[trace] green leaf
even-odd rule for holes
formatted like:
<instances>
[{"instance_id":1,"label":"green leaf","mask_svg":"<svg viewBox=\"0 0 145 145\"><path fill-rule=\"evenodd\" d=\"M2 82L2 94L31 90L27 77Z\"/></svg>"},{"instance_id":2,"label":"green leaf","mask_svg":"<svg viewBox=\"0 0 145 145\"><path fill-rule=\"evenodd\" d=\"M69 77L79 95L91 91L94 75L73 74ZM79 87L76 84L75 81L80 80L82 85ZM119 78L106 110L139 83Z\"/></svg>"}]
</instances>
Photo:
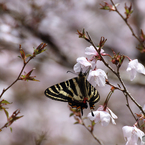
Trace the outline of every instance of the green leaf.
<instances>
[{"instance_id":1,"label":"green leaf","mask_svg":"<svg viewBox=\"0 0 145 145\"><path fill-rule=\"evenodd\" d=\"M5 109L3 109L7 117L8 118L9 118L9 114L7 110Z\"/></svg>"},{"instance_id":2,"label":"green leaf","mask_svg":"<svg viewBox=\"0 0 145 145\"><path fill-rule=\"evenodd\" d=\"M95 121L92 121L92 126L94 126L96 124Z\"/></svg>"},{"instance_id":3,"label":"green leaf","mask_svg":"<svg viewBox=\"0 0 145 145\"><path fill-rule=\"evenodd\" d=\"M78 120L77 122L73 123L75 124L79 124Z\"/></svg>"},{"instance_id":4,"label":"green leaf","mask_svg":"<svg viewBox=\"0 0 145 145\"><path fill-rule=\"evenodd\" d=\"M10 127L10 131L12 132L12 127Z\"/></svg>"},{"instance_id":5,"label":"green leaf","mask_svg":"<svg viewBox=\"0 0 145 145\"><path fill-rule=\"evenodd\" d=\"M6 104L4 105L11 104L11 103L6 100L2 100L1 103Z\"/></svg>"},{"instance_id":6,"label":"green leaf","mask_svg":"<svg viewBox=\"0 0 145 145\"><path fill-rule=\"evenodd\" d=\"M74 113L72 113L68 116L70 117L74 115Z\"/></svg>"},{"instance_id":7,"label":"green leaf","mask_svg":"<svg viewBox=\"0 0 145 145\"><path fill-rule=\"evenodd\" d=\"M33 56L31 54L27 54L25 57L27 58Z\"/></svg>"},{"instance_id":8,"label":"green leaf","mask_svg":"<svg viewBox=\"0 0 145 145\"><path fill-rule=\"evenodd\" d=\"M88 117L84 117L83 120L88 119Z\"/></svg>"},{"instance_id":9,"label":"green leaf","mask_svg":"<svg viewBox=\"0 0 145 145\"><path fill-rule=\"evenodd\" d=\"M42 43L38 46L36 47L38 48L34 48L33 56L35 57L37 55L47 50L45 49L44 48L48 45L46 43Z\"/></svg>"}]
</instances>

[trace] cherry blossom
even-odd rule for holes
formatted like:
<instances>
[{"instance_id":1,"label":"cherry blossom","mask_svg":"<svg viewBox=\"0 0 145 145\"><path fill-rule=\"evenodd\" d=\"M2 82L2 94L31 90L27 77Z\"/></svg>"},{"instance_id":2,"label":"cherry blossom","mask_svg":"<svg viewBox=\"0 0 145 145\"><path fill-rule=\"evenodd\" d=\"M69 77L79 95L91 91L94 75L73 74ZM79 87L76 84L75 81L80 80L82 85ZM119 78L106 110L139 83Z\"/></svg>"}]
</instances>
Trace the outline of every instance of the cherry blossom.
<instances>
[{"instance_id":1,"label":"cherry blossom","mask_svg":"<svg viewBox=\"0 0 145 145\"><path fill-rule=\"evenodd\" d=\"M98 52L97 52L93 46L89 46L91 47L87 47L85 50L85 54L92 57L95 56L99 56ZM101 49L100 54L102 55L106 55L106 52L105 54L103 49ZM98 51L99 48L100 47L96 47Z\"/></svg>"},{"instance_id":2,"label":"cherry blossom","mask_svg":"<svg viewBox=\"0 0 145 145\"><path fill-rule=\"evenodd\" d=\"M76 73L80 72L85 73L87 72L87 69L88 71L91 66L92 68L92 64L84 57L79 57L78 59L77 57L77 62L74 66L74 68L73 68Z\"/></svg>"},{"instance_id":3,"label":"cherry blossom","mask_svg":"<svg viewBox=\"0 0 145 145\"><path fill-rule=\"evenodd\" d=\"M139 63L137 59L133 59L135 60L131 60L128 64L128 66L126 70L126 71L130 73L130 80L133 81L135 79L137 72L144 74L145 74L145 70L144 66L140 63Z\"/></svg>"},{"instance_id":4,"label":"cherry blossom","mask_svg":"<svg viewBox=\"0 0 145 145\"><path fill-rule=\"evenodd\" d=\"M114 125L115 124L116 124L114 119L115 119L119 118L107 107L105 110L104 107L105 106L101 106L95 111L93 111L94 116L93 117L91 111L88 115L88 118L92 121L96 122L94 123L101 122L102 127L103 126L107 126L110 122L110 119Z\"/></svg>"},{"instance_id":5,"label":"cherry blossom","mask_svg":"<svg viewBox=\"0 0 145 145\"><path fill-rule=\"evenodd\" d=\"M126 145L145 145L145 144L142 140L142 138L144 135L144 133L139 129L135 126L131 127L133 126L125 126L122 128L123 132L124 138L126 142Z\"/></svg>"},{"instance_id":6,"label":"cherry blossom","mask_svg":"<svg viewBox=\"0 0 145 145\"><path fill-rule=\"evenodd\" d=\"M105 86L106 81L107 77L106 73L104 73L106 72L101 69L97 69L95 70L90 70L87 80L95 87L97 86L95 85L97 85L101 87Z\"/></svg>"}]
</instances>

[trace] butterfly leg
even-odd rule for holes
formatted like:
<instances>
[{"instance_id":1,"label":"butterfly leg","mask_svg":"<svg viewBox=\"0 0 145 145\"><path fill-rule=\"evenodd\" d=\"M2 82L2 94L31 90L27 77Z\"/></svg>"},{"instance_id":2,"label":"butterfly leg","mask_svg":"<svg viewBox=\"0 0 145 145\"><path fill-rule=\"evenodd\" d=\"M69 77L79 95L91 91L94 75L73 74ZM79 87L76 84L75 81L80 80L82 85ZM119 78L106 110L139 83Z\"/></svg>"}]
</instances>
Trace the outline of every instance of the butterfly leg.
<instances>
[{"instance_id":1,"label":"butterfly leg","mask_svg":"<svg viewBox=\"0 0 145 145\"><path fill-rule=\"evenodd\" d=\"M89 104L92 116L94 116L93 109L94 111L94 104L93 104L89 102Z\"/></svg>"},{"instance_id":2,"label":"butterfly leg","mask_svg":"<svg viewBox=\"0 0 145 145\"><path fill-rule=\"evenodd\" d=\"M81 108L81 113L83 117L83 108Z\"/></svg>"}]
</instances>

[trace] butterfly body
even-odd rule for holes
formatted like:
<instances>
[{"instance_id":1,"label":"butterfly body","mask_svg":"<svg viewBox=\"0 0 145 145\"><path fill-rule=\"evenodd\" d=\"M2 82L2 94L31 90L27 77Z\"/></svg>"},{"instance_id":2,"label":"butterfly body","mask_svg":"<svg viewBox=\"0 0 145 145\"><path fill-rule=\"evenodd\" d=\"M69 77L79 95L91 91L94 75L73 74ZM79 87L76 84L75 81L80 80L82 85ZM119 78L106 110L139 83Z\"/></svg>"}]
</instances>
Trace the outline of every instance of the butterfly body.
<instances>
[{"instance_id":1,"label":"butterfly body","mask_svg":"<svg viewBox=\"0 0 145 145\"><path fill-rule=\"evenodd\" d=\"M91 109L94 109L94 104L99 101L100 97L98 92L86 79L86 75L81 72L80 72L79 76L61 83L55 85L50 87L45 90L45 95L50 98L56 100L66 102L68 102L69 105L78 109L81 109L82 115L83 113L83 109L88 107L87 102L89 102L89 105Z\"/></svg>"}]
</instances>

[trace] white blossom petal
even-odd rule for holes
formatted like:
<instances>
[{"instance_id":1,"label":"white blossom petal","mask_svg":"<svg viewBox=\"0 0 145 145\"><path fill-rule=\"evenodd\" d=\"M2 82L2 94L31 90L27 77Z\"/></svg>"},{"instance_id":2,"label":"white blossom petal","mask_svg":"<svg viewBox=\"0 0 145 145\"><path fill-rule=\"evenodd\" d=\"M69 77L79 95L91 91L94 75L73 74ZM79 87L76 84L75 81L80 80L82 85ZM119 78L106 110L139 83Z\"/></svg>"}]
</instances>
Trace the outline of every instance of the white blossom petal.
<instances>
[{"instance_id":1,"label":"white blossom petal","mask_svg":"<svg viewBox=\"0 0 145 145\"><path fill-rule=\"evenodd\" d=\"M107 77L106 73L102 70L100 69L99 69L92 71L93 70L90 71L87 79L95 88L97 84L99 86L101 86L99 87L105 86L106 81Z\"/></svg>"},{"instance_id":2,"label":"white blossom petal","mask_svg":"<svg viewBox=\"0 0 145 145\"><path fill-rule=\"evenodd\" d=\"M135 60L131 60L128 64L128 66L126 70L126 71L130 73L130 80L133 81L135 79L137 72L144 74L145 74L145 70L144 66L140 63L139 63L137 59L133 59Z\"/></svg>"},{"instance_id":3,"label":"white blossom petal","mask_svg":"<svg viewBox=\"0 0 145 145\"><path fill-rule=\"evenodd\" d=\"M96 49L94 47L92 46L89 47L88 46L85 50L85 54L91 56L98 56L98 52L96 50L97 49L98 50L100 48L98 47L97 46ZM105 51L102 49L101 48L100 54L104 55L102 54L107 54L103 52Z\"/></svg>"},{"instance_id":4,"label":"white blossom petal","mask_svg":"<svg viewBox=\"0 0 145 145\"><path fill-rule=\"evenodd\" d=\"M96 124L100 119L100 111L93 111L94 116L93 117L91 112L90 112L87 117L92 121L95 121Z\"/></svg>"},{"instance_id":5,"label":"white blossom petal","mask_svg":"<svg viewBox=\"0 0 145 145\"><path fill-rule=\"evenodd\" d=\"M94 119L95 123L98 123L100 120L100 112L97 112L99 113L95 115L95 121Z\"/></svg>"},{"instance_id":6,"label":"white blossom petal","mask_svg":"<svg viewBox=\"0 0 145 145\"><path fill-rule=\"evenodd\" d=\"M128 71L130 72L130 80L132 81L136 78L137 72L137 71L133 69L133 70Z\"/></svg>"},{"instance_id":7,"label":"white blossom petal","mask_svg":"<svg viewBox=\"0 0 145 145\"><path fill-rule=\"evenodd\" d=\"M76 63L73 68L75 70L73 71L77 73L81 71L81 64L80 63Z\"/></svg>"},{"instance_id":8,"label":"white blossom petal","mask_svg":"<svg viewBox=\"0 0 145 145\"><path fill-rule=\"evenodd\" d=\"M125 126L122 128L125 141L126 141L130 138L132 130L132 127L130 126Z\"/></svg>"},{"instance_id":9,"label":"white blossom petal","mask_svg":"<svg viewBox=\"0 0 145 145\"><path fill-rule=\"evenodd\" d=\"M97 52L93 46L89 46L91 47L86 47L85 52L86 55L95 55L93 56L97 55Z\"/></svg>"},{"instance_id":10,"label":"white blossom petal","mask_svg":"<svg viewBox=\"0 0 145 145\"><path fill-rule=\"evenodd\" d=\"M99 111L103 111L104 110L104 106L103 105L99 105L101 106L96 110Z\"/></svg>"},{"instance_id":11,"label":"white blossom petal","mask_svg":"<svg viewBox=\"0 0 145 145\"><path fill-rule=\"evenodd\" d=\"M107 108L109 112L112 117L112 118L117 119L119 118L111 111L113 110L110 110L107 106Z\"/></svg>"},{"instance_id":12,"label":"white blossom petal","mask_svg":"<svg viewBox=\"0 0 145 145\"><path fill-rule=\"evenodd\" d=\"M96 67L96 64L97 60L95 59L94 59L91 61L90 62L92 65L92 69L93 71Z\"/></svg>"},{"instance_id":13,"label":"white blossom petal","mask_svg":"<svg viewBox=\"0 0 145 145\"><path fill-rule=\"evenodd\" d=\"M105 82L106 84L105 79L106 81L105 77L101 76L99 77L97 77L96 80L96 84L98 84L98 86L105 86Z\"/></svg>"},{"instance_id":14,"label":"white blossom petal","mask_svg":"<svg viewBox=\"0 0 145 145\"><path fill-rule=\"evenodd\" d=\"M101 122L102 127L103 126L107 126L110 122L110 118L113 124L116 124L114 119L117 119L117 116L107 107L105 111L104 108L104 106L101 105L97 110L98 111L93 111L94 115L93 117L91 111L88 115L88 117L91 121L95 121L95 123L100 122ZM107 110L109 109L109 111ZM112 117L111 115L112 113Z\"/></svg>"},{"instance_id":15,"label":"white blossom petal","mask_svg":"<svg viewBox=\"0 0 145 145\"><path fill-rule=\"evenodd\" d=\"M144 74L145 74L145 70L144 66L140 63L138 63L137 70L137 72Z\"/></svg>"},{"instance_id":16,"label":"white blossom petal","mask_svg":"<svg viewBox=\"0 0 145 145\"><path fill-rule=\"evenodd\" d=\"M116 124L115 120L111 117L111 120L112 124L116 125Z\"/></svg>"},{"instance_id":17,"label":"white blossom petal","mask_svg":"<svg viewBox=\"0 0 145 145\"><path fill-rule=\"evenodd\" d=\"M93 114L95 114L94 116L92 116L92 112L90 112L87 116L91 121L95 120L95 118L96 114L98 114L98 111L93 111Z\"/></svg>"},{"instance_id":18,"label":"white blossom petal","mask_svg":"<svg viewBox=\"0 0 145 145\"><path fill-rule=\"evenodd\" d=\"M142 145L145 143L142 142L142 138L144 135L144 133L139 129L135 126L131 127L132 126L125 126L122 128L123 132L124 138L127 142L126 141L126 145Z\"/></svg>"},{"instance_id":19,"label":"white blossom petal","mask_svg":"<svg viewBox=\"0 0 145 145\"><path fill-rule=\"evenodd\" d=\"M84 57L79 57L78 59L77 57L77 62L74 66L74 68L73 68L76 73L81 72L81 70L84 74L89 68L90 67L93 65Z\"/></svg>"},{"instance_id":20,"label":"white blossom petal","mask_svg":"<svg viewBox=\"0 0 145 145\"><path fill-rule=\"evenodd\" d=\"M100 111L100 115L101 125L103 126L107 126L110 122L110 114L109 113L104 111Z\"/></svg>"},{"instance_id":21,"label":"white blossom petal","mask_svg":"<svg viewBox=\"0 0 145 145\"><path fill-rule=\"evenodd\" d=\"M86 66L91 66L91 63L84 57L79 57L78 59L77 57L77 62L81 64L82 65L88 67Z\"/></svg>"}]
</instances>

